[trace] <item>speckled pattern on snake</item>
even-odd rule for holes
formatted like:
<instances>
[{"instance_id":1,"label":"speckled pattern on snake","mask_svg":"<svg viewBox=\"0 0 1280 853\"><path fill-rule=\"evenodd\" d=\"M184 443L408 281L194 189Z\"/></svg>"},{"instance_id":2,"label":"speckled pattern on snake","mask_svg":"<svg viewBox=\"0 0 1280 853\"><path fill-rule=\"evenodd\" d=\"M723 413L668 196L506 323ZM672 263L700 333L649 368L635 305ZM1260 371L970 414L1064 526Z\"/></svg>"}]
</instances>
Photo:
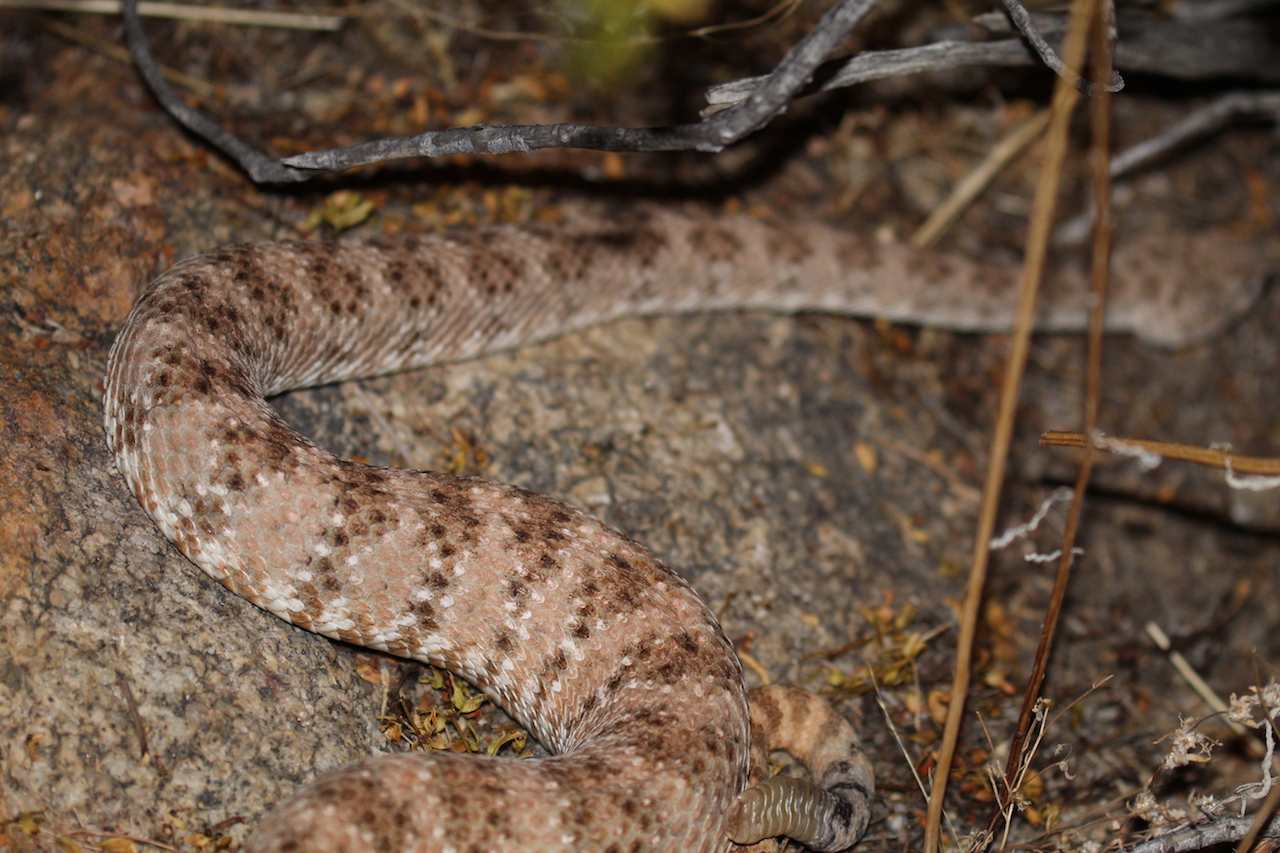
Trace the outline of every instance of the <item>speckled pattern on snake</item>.
<instances>
[{"instance_id":1,"label":"speckled pattern on snake","mask_svg":"<svg viewBox=\"0 0 1280 853\"><path fill-rule=\"evenodd\" d=\"M752 219L644 208L592 221L494 228L404 239L382 246L336 243L267 243L224 248L177 264L143 293L113 345L105 388L105 425L118 469L159 529L197 566L240 596L309 631L448 668L481 686L555 754L546 760L506 761L451 754L383 756L323 776L269 816L245 845L248 851L721 851L753 838L746 812L764 809L764 833L791 832L820 849L843 849L868 822L871 774L851 735L772 742L805 754L825 791L758 788L738 800L749 780L751 737L747 695L737 657L713 615L686 583L643 547L575 508L517 488L441 474L372 467L332 455L292 430L263 399L283 391L479 356L625 316L745 308L866 314L972 329L1003 328L1011 311L1008 273L966 262L934 261L896 246L817 224L768 225ZM1116 324L1160 341L1187 334L1179 324L1205 322L1205 308L1158 280L1135 284L1145 307L1113 313ZM757 726L791 726L806 714L793 694L775 691L757 703ZM1084 314L1079 280L1060 290L1048 324L1078 327Z\"/></svg>"}]
</instances>

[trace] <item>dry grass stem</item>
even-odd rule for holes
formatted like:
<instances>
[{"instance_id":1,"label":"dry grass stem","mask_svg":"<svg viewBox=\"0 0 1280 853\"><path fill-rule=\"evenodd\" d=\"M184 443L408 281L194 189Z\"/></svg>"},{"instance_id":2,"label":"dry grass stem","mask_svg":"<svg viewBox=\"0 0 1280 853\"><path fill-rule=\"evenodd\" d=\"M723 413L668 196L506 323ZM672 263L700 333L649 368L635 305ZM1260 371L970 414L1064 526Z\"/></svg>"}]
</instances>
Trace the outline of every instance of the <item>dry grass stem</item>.
<instances>
[{"instance_id":1,"label":"dry grass stem","mask_svg":"<svg viewBox=\"0 0 1280 853\"><path fill-rule=\"evenodd\" d=\"M951 193L909 237L910 244L919 249L931 248L1004 169L1017 159L1034 141L1040 138L1049 122L1049 110L1040 111L1019 125L993 147L981 163L955 185Z\"/></svg>"},{"instance_id":2,"label":"dry grass stem","mask_svg":"<svg viewBox=\"0 0 1280 853\"><path fill-rule=\"evenodd\" d=\"M1094 97L1089 101L1092 138L1089 161L1091 169L1095 224L1093 235L1091 275L1092 305L1089 318L1084 419L1086 432L1095 433L1099 415L1103 338L1112 239L1110 157L1111 135L1111 89L1103 84L1112 77L1109 16L1102 6L1096 5L1088 22L1093 62ZM1085 492L1091 475L1094 461L1091 449L1086 448L1074 486L1059 553L1059 565L1049 605L1042 624L1041 635L1012 740L1005 775L1006 786L1013 792L1015 783L1025 772L1027 742L1035 720L1040 720L1043 735L1040 693L1047 674L1049 658L1069 583L1076 550L1075 543L1083 508ZM1031 750L1039 743L1038 737Z\"/></svg>"},{"instance_id":3,"label":"dry grass stem","mask_svg":"<svg viewBox=\"0 0 1280 853\"><path fill-rule=\"evenodd\" d=\"M150 0L143 0L138 4L139 14L150 17L218 23L232 25L268 27L301 30L338 31L347 17L342 14L294 13L195 5ZM0 0L0 8L10 8L43 11L61 11L98 14L117 15L121 12L121 0Z\"/></svg>"},{"instance_id":4,"label":"dry grass stem","mask_svg":"<svg viewBox=\"0 0 1280 853\"><path fill-rule=\"evenodd\" d=\"M948 709L926 819L925 853L935 853L939 850L941 814L969 686L973 652L990 553L989 543L994 533L1024 369L1028 356L1037 296L1047 254L1055 204L1068 145L1068 127L1079 93L1073 85L1059 76L1055 89L1043 169L1034 202L1015 331L1012 337L1001 395L1000 407L991 443L990 461L984 487L984 499L975 536L971 570L962 607L955 669ZM1097 12L1097 0L1077 0L1073 3L1064 53L1065 62L1072 68L1082 67L1089 21Z\"/></svg>"},{"instance_id":5,"label":"dry grass stem","mask_svg":"<svg viewBox=\"0 0 1280 853\"><path fill-rule=\"evenodd\" d=\"M1184 461L1225 470L1236 475L1256 476L1268 478L1280 477L1280 458L1247 456L1219 448L1198 446L1154 440L1112 437L1095 433L1091 443L1086 433L1054 430L1041 434L1040 442L1041 446L1086 447L1091 446L1097 449L1128 455L1139 455L1136 451L1152 454L1156 457Z\"/></svg>"}]
</instances>

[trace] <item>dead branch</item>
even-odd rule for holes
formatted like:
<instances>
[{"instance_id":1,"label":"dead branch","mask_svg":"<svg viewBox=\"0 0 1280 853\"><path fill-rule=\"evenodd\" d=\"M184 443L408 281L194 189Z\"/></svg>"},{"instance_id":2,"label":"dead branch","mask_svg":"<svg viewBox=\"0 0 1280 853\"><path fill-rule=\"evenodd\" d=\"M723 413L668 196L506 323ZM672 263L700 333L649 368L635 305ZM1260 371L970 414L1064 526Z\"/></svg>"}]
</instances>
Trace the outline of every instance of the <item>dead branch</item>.
<instances>
[{"instance_id":1,"label":"dead branch","mask_svg":"<svg viewBox=\"0 0 1280 853\"><path fill-rule=\"evenodd\" d=\"M718 151L758 130L780 114L817 68L878 4L878 0L844 0L824 14L812 31L789 51L762 85L740 104L700 123L658 128L609 128L571 124L467 127L374 141L360 145L298 155L278 162L257 151L201 113L182 102L159 73L151 56L137 11L137 0L124 0L123 9L127 39L144 80L165 109L182 124L239 163L257 183L303 182L317 173L313 170L336 171L376 162L407 157L473 153L496 154L556 147L569 147L616 151L662 151L679 150Z\"/></svg>"},{"instance_id":2,"label":"dead branch","mask_svg":"<svg viewBox=\"0 0 1280 853\"><path fill-rule=\"evenodd\" d=\"M794 46L767 77L752 80L748 90L734 90L732 106L723 107L697 123L651 128L612 128L565 123L550 125L472 126L373 141L359 145L301 154L276 162L182 101L163 78L149 49L138 13L138 0L124 0L122 7L127 40L143 78L159 102L181 124L239 163L256 183L303 182L316 174L407 157L436 157L454 154L496 154L568 147L615 151L719 151L769 124L813 79L825 59L847 39L880 0L844 0L824 14L809 34ZM844 86L867 78L867 67L873 67L872 77L974 63L997 64L1031 61L1021 42L1009 41L988 46L953 43L882 54L841 77ZM1004 0L1020 30L1052 64L1071 79L1080 79L1058 61L1052 48L1038 33L1035 22L1015 0Z\"/></svg>"},{"instance_id":3,"label":"dead branch","mask_svg":"<svg viewBox=\"0 0 1280 853\"><path fill-rule=\"evenodd\" d=\"M1254 822L1253 816L1214 819L1172 831L1125 849L1124 853L1188 853L1224 844L1238 842L1244 838ZM1272 818L1261 833L1261 838L1274 839L1280 838L1280 818Z\"/></svg>"},{"instance_id":4,"label":"dead branch","mask_svg":"<svg viewBox=\"0 0 1280 853\"><path fill-rule=\"evenodd\" d=\"M565 123L550 125L479 125L379 140L272 160L181 100L164 79L148 47L138 12L138 0L124 0L122 7L128 44L143 77L159 102L181 124L233 159L258 183L302 182L316 175L394 159L455 154L494 154L568 147L615 151L719 151L767 125L796 97L880 78L971 65L1030 65L1040 57L1060 74L1083 86L1079 78L1058 59L1054 43L1061 43L1062 17L1029 14L1014 0L1004 0L1009 17L984 15L978 20L992 32L1017 30L1024 38L985 42L946 40L915 48L864 53L849 59L823 62L878 4L878 0L844 0L825 14L809 34L797 44L768 76L743 79L710 89L702 122L654 128L612 128ZM1179 69L1198 69L1206 74L1228 72L1247 77L1251 69L1263 80L1274 63L1258 61L1257 28L1240 27L1249 22L1206 20L1202 17L1171 22L1124 20L1137 48L1122 39L1117 46L1117 66L1151 70L1177 74ZM1165 152L1182 140L1207 133L1243 115L1280 113L1279 95L1264 92L1229 95L1113 165L1113 175ZM1210 26L1227 27L1209 42L1222 49L1213 50L1217 65L1185 46L1188 27L1203 42ZM1217 11L1224 16L1237 12L1234 7ZM1118 77L1113 77L1110 92L1119 87Z\"/></svg>"}]
</instances>

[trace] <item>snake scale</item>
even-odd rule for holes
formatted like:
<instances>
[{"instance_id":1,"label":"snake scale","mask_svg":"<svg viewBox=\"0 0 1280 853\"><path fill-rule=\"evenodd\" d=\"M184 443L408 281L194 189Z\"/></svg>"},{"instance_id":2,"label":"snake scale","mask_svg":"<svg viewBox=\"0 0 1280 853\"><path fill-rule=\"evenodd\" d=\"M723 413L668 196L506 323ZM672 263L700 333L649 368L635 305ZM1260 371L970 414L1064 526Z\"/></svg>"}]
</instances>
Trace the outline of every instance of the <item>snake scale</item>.
<instances>
[{"instance_id":1,"label":"snake scale","mask_svg":"<svg viewBox=\"0 0 1280 853\"><path fill-rule=\"evenodd\" d=\"M452 232L377 245L293 242L231 246L178 263L144 291L113 344L105 386L105 427L119 472L158 527L199 568L242 597L301 628L456 671L491 695L554 754L544 760L500 761L455 754L383 756L323 776L267 817L245 844L248 851L426 851L468 853L531 851L721 851L771 835L790 834L821 850L845 849L863 832L873 787L869 765L842 720L793 691L778 687L755 698L752 716L738 660L712 613L685 582L640 545L573 507L517 488L442 474L371 467L330 454L291 429L264 399L288 390L471 358L626 316L752 308L879 316L976 330L1008 327L1010 273L970 261L938 260L817 223L767 224L750 218L642 208L600 219ZM1121 292L1113 323L1156 340L1176 341L1207 322L1205 302L1160 279L1138 277L1132 299ZM755 716L756 749L787 748L807 761L818 783L772 781L748 790ZM1083 281L1066 274L1045 321L1053 328L1079 327L1084 317Z\"/></svg>"}]
</instances>

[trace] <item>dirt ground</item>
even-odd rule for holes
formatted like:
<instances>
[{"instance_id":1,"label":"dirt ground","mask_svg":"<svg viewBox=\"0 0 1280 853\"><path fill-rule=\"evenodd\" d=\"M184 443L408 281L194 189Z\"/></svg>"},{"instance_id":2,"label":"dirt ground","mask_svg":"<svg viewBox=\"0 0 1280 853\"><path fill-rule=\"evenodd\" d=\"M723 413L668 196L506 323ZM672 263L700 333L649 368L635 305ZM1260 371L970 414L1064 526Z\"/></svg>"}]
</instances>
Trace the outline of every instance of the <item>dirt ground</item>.
<instances>
[{"instance_id":1,"label":"dirt ground","mask_svg":"<svg viewBox=\"0 0 1280 853\"><path fill-rule=\"evenodd\" d=\"M113 472L100 428L100 379L110 341L142 286L176 259L228 242L335 234L354 237L620 209L641 199L825 219L867 231L907 235L999 139L1047 99L1052 80L1039 70L962 71L889 81L799 102L765 131L719 156L555 151L398 164L284 189L262 189L172 124L110 48L123 43L117 18L0 11L0 437L0 824L10 850L234 850L264 810L314 774L415 737L396 709L417 704L419 670L302 633L261 613L197 574L160 536ZM696 585L749 660L748 674L827 690L864 733L880 787L865 850L918 849L925 804L913 775L930 772L949 695L956 625L1007 339L815 315L748 314L632 320L471 363L290 394L277 402L291 423L332 450L379 464L454 469L564 497L642 540ZM1007 844L1046 850L1135 843L1157 823L1215 815L1204 793L1223 799L1262 776L1255 741L1210 718L1199 729L1222 742L1209 761L1159 771L1180 721L1213 714L1144 628L1158 624L1192 669L1223 697L1268 683L1280 658L1277 493L1231 491L1219 473L1170 462L1145 472L1132 460L1101 460L1045 691L1053 706ZM159 61L195 79L183 93L245 138L279 155L420 130L486 122L654 125L693 119L705 85L765 71L816 19L821 7L699 39L671 34L604 85L598 56L542 34L566 32L572 8L459 2L443 9L370 2L338 34L150 20L146 26ZM1107 343L1101 422L1106 433L1280 454L1280 400L1269 392L1280 353L1280 297L1267 289L1237 325L1206 343L1169 351L1117 336ZM1121 185L1119 239L1167 244L1171 276L1188 235L1221 234L1223 258L1249 252L1260 280L1280 267L1275 228L1280 152L1270 127L1246 124L1193 145ZM987 767L1002 766L1052 585L1054 568L1022 560L1023 551L1053 549L1064 515L1059 504L1034 539L997 553L987 589L968 716L948 804L949 830L961 838L989 826L995 807ZM1037 446L1041 430L1080 427L1085 348L1078 335L1037 337L1022 402L1002 525L1029 519L1052 489L1074 479L1074 453ZM935 250L1017 261L1042 153L1037 147L1003 174ZM1213 95L1221 86L1134 75L1115 105L1119 148L1145 138ZM893 8L869 22L853 47L914 44L953 20L941 9ZM1061 219L1081 211L1082 164L1071 164ZM711 9L708 20L748 20L766 4ZM367 216L347 229L332 223L367 202Z\"/></svg>"}]
</instances>

